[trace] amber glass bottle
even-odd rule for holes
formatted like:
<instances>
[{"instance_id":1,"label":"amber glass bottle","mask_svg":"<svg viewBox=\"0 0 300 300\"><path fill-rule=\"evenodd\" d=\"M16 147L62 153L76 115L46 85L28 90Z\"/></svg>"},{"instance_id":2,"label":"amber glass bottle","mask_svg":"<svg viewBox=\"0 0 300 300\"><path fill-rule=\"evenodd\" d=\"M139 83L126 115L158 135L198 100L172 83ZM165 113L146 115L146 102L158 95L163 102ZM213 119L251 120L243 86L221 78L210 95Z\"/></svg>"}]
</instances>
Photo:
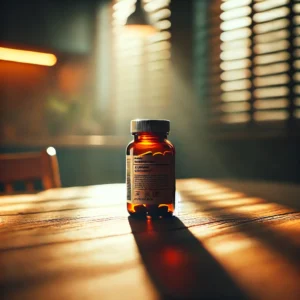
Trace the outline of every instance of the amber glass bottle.
<instances>
[{"instance_id":1,"label":"amber glass bottle","mask_svg":"<svg viewBox=\"0 0 300 300\"><path fill-rule=\"evenodd\" d=\"M175 147L167 140L167 136L170 130L170 122L167 120L133 120L131 123L131 132L134 136L134 140L127 146L126 157L126 172L127 194L127 210L131 216L140 217L150 217L154 218L161 217L168 217L173 215L175 208Z\"/></svg>"}]
</instances>

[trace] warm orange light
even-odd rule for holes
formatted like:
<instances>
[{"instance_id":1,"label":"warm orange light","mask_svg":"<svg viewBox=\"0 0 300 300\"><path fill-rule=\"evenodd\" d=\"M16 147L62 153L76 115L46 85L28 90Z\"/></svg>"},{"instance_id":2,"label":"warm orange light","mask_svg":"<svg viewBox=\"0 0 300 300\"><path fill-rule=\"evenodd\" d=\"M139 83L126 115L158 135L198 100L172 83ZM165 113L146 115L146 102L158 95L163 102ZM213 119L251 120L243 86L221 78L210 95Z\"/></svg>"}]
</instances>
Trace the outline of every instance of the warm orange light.
<instances>
[{"instance_id":1,"label":"warm orange light","mask_svg":"<svg viewBox=\"0 0 300 300\"><path fill-rule=\"evenodd\" d=\"M251 77L251 73L250 70L246 69L241 69L243 70L238 70L226 71L221 74L221 79L225 81L231 81L236 80L249 78Z\"/></svg>"},{"instance_id":2,"label":"warm orange light","mask_svg":"<svg viewBox=\"0 0 300 300\"><path fill-rule=\"evenodd\" d=\"M254 93L255 97L260 98L267 98L278 97L283 96L283 97L288 95L290 91L289 92L289 88L285 87L273 87L271 88L259 88L254 91Z\"/></svg>"},{"instance_id":3,"label":"warm orange light","mask_svg":"<svg viewBox=\"0 0 300 300\"><path fill-rule=\"evenodd\" d=\"M52 54L33 51L21 50L9 48L0 47L0 60L3 60L15 62L33 64L47 66L52 66L56 64L57 60L56 56Z\"/></svg>"},{"instance_id":4,"label":"warm orange light","mask_svg":"<svg viewBox=\"0 0 300 300\"><path fill-rule=\"evenodd\" d=\"M257 56L254 59L255 64L260 65L264 65L274 63L276 62L277 63L279 62L288 60L290 58L290 54L286 51L282 51L282 52L272 54L268 54Z\"/></svg>"},{"instance_id":5,"label":"warm orange light","mask_svg":"<svg viewBox=\"0 0 300 300\"><path fill-rule=\"evenodd\" d=\"M277 20L265 23L255 25L254 28L254 32L258 34L279 30L285 28L289 26L290 22L288 19L279 19Z\"/></svg>"},{"instance_id":6,"label":"warm orange light","mask_svg":"<svg viewBox=\"0 0 300 300\"><path fill-rule=\"evenodd\" d=\"M257 121L268 121L285 120L289 118L289 113L286 111L273 111L267 112L268 111L264 112L258 112L254 113L254 120Z\"/></svg>"},{"instance_id":7,"label":"warm orange light","mask_svg":"<svg viewBox=\"0 0 300 300\"><path fill-rule=\"evenodd\" d=\"M240 80L234 81L224 82L221 86L222 91L228 92L232 91L243 90L249 89L251 86L251 82L252 81L243 79L244 80Z\"/></svg>"},{"instance_id":8,"label":"warm orange light","mask_svg":"<svg viewBox=\"0 0 300 300\"><path fill-rule=\"evenodd\" d=\"M275 75L263 77L258 77L254 79L254 84L256 87L260 87L267 86L265 87L277 85L286 84L290 81L290 77L286 74L282 74L278 75Z\"/></svg>"},{"instance_id":9,"label":"warm orange light","mask_svg":"<svg viewBox=\"0 0 300 300\"><path fill-rule=\"evenodd\" d=\"M249 113L239 113L235 114L225 115L225 116L221 118L221 122L230 124L239 123L245 123L250 121L251 119L251 117Z\"/></svg>"},{"instance_id":10,"label":"warm orange light","mask_svg":"<svg viewBox=\"0 0 300 300\"><path fill-rule=\"evenodd\" d=\"M247 68L251 66L251 60L247 59L242 59L238 60L226 61L222 62L220 66L222 70L227 71L239 69Z\"/></svg>"},{"instance_id":11,"label":"warm orange light","mask_svg":"<svg viewBox=\"0 0 300 300\"><path fill-rule=\"evenodd\" d=\"M226 92L222 93L221 97L222 101L226 102L241 101L247 101L251 99L251 93L248 91L235 91L233 92Z\"/></svg>"},{"instance_id":12,"label":"warm orange light","mask_svg":"<svg viewBox=\"0 0 300 300\"><path fill-rule=\"evenodd\" d=\"M264 11L269 10L276 7L282 6L289 3L289 0L274 0L270 1L266 1L254 4L254 6L255 10L260 11Z\"/></svg>"},{"instance_id":13,"label":"warm orange light","mask_svg":"<svg viewBox=\"0 0 300 300\"><path fill-rule=\"evenodd\" d=\"M289 100L284 98L280 98L282 99L278 99L272 100L274 99L262 100L256 100L254 103L254 107L259 110L265 110L272 109L285 108L289 106Z\"/></svg>"},{"instance_id":14,"label":"warm orange light","mask_svg":"<svg viewBox=\"0 0 300 300\"><path fill-rule=\"evenodd\" d=\"M226 113L238 112L242 112L250 110L251 106L248 102L239 102L237 103L228 103L221 105L221 111L222 111Z\"/></svg>"},{"instance_id":15,"label":"warm orange light","mask_svg":"<svg viewBox=\"0 0 300 300\"><path fill-rule=\"evenodd\" d=\"M264 22L271 21L277 18L285 17L290 13L290 9L286 7L282 7L275 9L264 12L258 13L253 15L253 20L258 23Z\"/></svg>"},{"instance_id":16,"label":"warm orange light","mask_svg":"<svg viewBox=\"0 0 300 300\"><path fill-rule=\"evenodd\" d=\"M150 37L156 33L157 33L157 31L153 26L147 25L127 25L125 26L127 34L132 34L136 36Z\"/></svg>"}]
</instances>

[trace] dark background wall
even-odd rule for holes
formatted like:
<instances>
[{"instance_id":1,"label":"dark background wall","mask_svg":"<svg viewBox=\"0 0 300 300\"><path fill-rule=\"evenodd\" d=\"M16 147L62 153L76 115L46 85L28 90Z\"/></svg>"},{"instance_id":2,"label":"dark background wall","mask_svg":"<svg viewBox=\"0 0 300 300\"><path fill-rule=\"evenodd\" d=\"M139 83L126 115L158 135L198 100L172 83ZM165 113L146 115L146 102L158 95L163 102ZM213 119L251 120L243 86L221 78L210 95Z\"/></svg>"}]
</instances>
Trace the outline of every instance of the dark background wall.
<instances>
[{"instance_id":1,"label":"dark background wall","mask_svg":"<svg viewBox=\"0 0 300 300\"><path fill-rule=\"evenodd\" d=\"M246 131L242 130L239 135L229 137L221 132L212 131L209 121L209 100L207 73L209 66L209 49L207 41L210 32L205 30L207 16L206 11L209 1L205 0L184 1L180 0L172 0L172 71L172 111L167 111L173 123L170 139L177 146L177 178L192 177L223 178L228 177L300 182L300 143L298 137L290 137L286 133L278 135L272 131L272 136L260 137L254 133L248 136ZM91 55L93 46L95 7L98 1L60 1L48 0L23 2L23 1L1 1L0 18L0 30L1 44L9 44L28 45L34 48L53 49L59 53L66 53L70 55ZM87 146L75 147L57 147L63 186L82 185L115 182L124 182L125 157L124 150L127 143L119 147L92 148ZM6 73L16 88L10 89L11 93L23 94L32 84L42 89L48 77L48 70L32 66L23 66L23 71L12 68L6 70L8 63L0 62L0 79L2 83ZM31 147L12 146L2 144L0 152L10 152L40 150L34 143ZM1 108L15 104L23 109L37 108L41 100L27 107L26 102L9 101L1 104ZM2 102L4 89L0 90L0 97ZM27 85L25 77L31 78ZM31 125L38 124L38 120Z\"/></svg>"},{"instance_id":2,"label":"dark background wall","mask_svg":"<svg viewBox=\"0 0 300 300\"><path fill-rule=\"evenodd\" d=\"M7 0L2 0L0 6L0 35L1 43L13 44L44 48L60 52L88 54L92 51L93 39L94 13L97 1L85 0L87 1L53 0L33 0L29 1Z\"/></svg>"}]
</instances>

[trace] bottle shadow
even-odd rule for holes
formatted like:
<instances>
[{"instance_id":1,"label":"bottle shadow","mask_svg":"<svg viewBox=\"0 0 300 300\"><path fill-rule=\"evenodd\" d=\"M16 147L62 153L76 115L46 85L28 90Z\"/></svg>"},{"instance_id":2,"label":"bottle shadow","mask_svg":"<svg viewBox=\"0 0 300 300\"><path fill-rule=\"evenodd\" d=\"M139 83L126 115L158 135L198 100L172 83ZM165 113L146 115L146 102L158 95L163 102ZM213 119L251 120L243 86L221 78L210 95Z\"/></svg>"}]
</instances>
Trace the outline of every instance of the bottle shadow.
<instances>
[{"instance_id":1,"label":"bottle shadow","mask_svg":"<svg viewBox=\"0 0 300 300\"><path fill-rule=\"evenodd\" d=\"M159 220L141 220L130 217L128 219L130 225L142 259L148 273L152 281L156 287L162 299L247 299L246 295L239 289L223 268L212 256L201 243L177 217Z\"/></svg>"}]
</instances>

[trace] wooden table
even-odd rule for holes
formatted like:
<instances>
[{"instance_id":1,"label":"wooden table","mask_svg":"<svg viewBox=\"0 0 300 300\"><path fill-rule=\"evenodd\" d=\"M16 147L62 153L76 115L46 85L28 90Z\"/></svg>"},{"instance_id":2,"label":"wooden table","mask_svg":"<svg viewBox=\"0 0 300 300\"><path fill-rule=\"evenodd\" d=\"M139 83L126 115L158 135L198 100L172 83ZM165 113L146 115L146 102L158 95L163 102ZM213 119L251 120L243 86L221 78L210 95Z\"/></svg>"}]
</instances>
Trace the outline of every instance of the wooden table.
<instances>
[{"instance_id":1,"label":"wooden table","mask_svg":"<svg viewBox=\"0 0 300 300\"><path fill-rule=\"evenodd\" d=\"M300 299L300 186L280 184L230 181L211 181L199 179L189 179L177 181L178 215L174 218L162 220L135 220L128 217L125 207L125 188L123 184L68 188L47 191L32 195L0 196L0 299L188 299L192 298L265 299Z\"/></svg>"}]
</instances>

